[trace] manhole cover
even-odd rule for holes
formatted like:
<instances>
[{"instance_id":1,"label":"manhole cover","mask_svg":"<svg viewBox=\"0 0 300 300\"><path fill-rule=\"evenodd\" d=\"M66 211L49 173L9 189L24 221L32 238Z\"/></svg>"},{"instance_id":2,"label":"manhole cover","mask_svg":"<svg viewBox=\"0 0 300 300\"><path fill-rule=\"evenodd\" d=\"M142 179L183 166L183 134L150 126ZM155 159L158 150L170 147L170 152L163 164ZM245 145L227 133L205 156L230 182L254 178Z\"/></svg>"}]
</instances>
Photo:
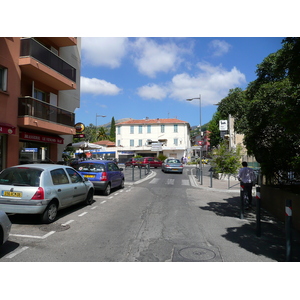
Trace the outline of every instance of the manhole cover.
<instances>
[{"instance_id":1,"label":"manhole cover","mask_svg":"<svg viewBox=\"0 0 300 300\"><path fill-rule=\"evenodd\" d=\"M64 231L70 228L70 225L66 224L68 225L56 224L47 224L49 225L44 225L38 228L41 230L46 232L55 231L57 232Z\"/></svg>"},{"instance_id":2,"label":"manhole cover","mask_svg":"<svg viewBox=\"0 0 300 300\"><path fill-rule=\"evenodd\" d=\"M179 250L178 254L183 258L190 260L197 261L206 261L214 259L216 256L215 252L211 250L205 248L195 247L188 247L180 250Z\"/></svg>"}]
</instances>

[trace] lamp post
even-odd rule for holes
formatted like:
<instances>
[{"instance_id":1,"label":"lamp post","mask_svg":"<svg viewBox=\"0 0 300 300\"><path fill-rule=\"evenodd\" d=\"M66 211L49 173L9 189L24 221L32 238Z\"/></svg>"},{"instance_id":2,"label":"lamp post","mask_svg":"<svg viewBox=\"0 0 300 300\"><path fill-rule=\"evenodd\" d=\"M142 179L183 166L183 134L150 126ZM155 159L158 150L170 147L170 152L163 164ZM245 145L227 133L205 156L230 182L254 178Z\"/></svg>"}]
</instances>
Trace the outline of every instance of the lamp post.
<instances>
[{"instance_id":1,"label":"lamp post","mask_svg":"<svg viewBox=\"0 0 300 300\"><path fill-rule=\"evenodd\" d=\"M202 129L201 131L202 123L202 116L201 105L202 107L201 102L201 94L199 94L199 97L191 98L185 100L188 101L199 100L200 117L200 125L199 123L200 129L200 138L202 142ZM203 176L202 159L202 144L200 147L200 159L199 164L200 168L201 186L203 183Z\"/></svg>"},{"instance_id":2,"label":"lamp post","mask_svg":"<svg viewBox=\"0 0 300 300\"><path fill-rule=\"evenodd\" d=\"M96 130L97 128L97 118L100 117L107 117L104 115L98 115L96 112Z\"/></svg>"}]
</instances>

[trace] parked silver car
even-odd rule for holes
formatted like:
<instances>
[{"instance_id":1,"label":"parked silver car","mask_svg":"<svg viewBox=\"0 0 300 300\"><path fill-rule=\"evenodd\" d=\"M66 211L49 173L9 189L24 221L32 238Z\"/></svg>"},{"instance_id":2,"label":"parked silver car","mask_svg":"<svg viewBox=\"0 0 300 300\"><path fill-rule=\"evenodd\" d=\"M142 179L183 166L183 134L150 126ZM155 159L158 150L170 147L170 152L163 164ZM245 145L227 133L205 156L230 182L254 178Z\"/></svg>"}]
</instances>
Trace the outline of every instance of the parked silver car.
<instances>
[{"instance_id":1,"label":"parked silver car","mask_svg":"<svg viewBox=\"0 0 300 300\"><path fill-rule=\"evenodd\" d=\"M162 171L165 172L172 172L181 173L182 175L183 169L183 165L179 159L171 158L169 158L165 160L162 165Z\"/></svg>"},{"instance_id":2,"label":"parked silver car","mask_svg":"<svg viewBox=\"0 0 300 300\"><path fill-rule=\"evenodd\" d=\"M5 212L1 211L0 212L0 246L5 243L8 239L11 228L11 223Z\"/></svg>"},{"instance_id":3,"label":"parked silver car","mask_svg":"<svg viewBox=\"0 0 300 300\"><path fill-rule=\"evenodd\" d=\"M94 190L93 184L89 180L82 177L76 170L69 166L50 164L25 164L7 168L0 173L0 209L7 213L26 214L40 214L43 223L52 223L56 218L58 210L62 209L77 203L85 201L87 204L91 204L93 200Z\"/></svg>"}]
</instances>

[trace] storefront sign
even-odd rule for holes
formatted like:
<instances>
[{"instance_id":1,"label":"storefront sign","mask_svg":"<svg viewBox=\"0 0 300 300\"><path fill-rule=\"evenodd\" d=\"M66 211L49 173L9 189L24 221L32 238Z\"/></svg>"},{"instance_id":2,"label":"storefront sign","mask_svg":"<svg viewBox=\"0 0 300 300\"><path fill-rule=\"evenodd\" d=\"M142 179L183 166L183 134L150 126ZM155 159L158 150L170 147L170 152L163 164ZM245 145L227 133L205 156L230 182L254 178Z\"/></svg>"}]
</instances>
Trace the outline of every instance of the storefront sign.
<instances>
[{"instance_id":1,"label":"storefront sign","mask_svg":"<svg viewBox=\"0 0 300 300\"><path fill-rule=\"evenodd\" d=\"M63 144L64 140L63 138L57 137L47 136L34 133L30 133L22 132L20 134L20 139L22 139L34 141L47 143L62 144Z\"/></svg>"},{"instance_id":2,"label":"storefront sign","mask_svg":"<svg viewBox=\"0 0 300 300\"><path fill-rule=\"evenodd\" d=\"M1 133L4 134L15 134L15 127L11 126L8 124L1 124L0 122L0 135Z\"/></svg>"},{"instance_id":3,"label":"storefront sign","mask_svg":"<svg viewBox=\"0 0 300 300\"><path fill-rule=\"evenodd\" d=\"M85 129L85 127L83 123L76 123L75 125L76 133L82 133Z\"/></svg>"}]
</instances>

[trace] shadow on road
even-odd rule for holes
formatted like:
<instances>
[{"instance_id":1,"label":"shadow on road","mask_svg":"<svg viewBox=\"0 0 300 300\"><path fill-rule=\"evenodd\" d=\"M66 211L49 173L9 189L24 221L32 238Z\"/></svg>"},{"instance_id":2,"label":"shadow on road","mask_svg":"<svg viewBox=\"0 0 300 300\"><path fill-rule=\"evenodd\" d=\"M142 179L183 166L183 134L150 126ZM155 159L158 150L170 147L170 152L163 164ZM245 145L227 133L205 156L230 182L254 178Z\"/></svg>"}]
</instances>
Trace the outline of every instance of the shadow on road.
<instances>
[{"instance_id":1,"label":"shadow on road","mask_svg":"<svg viewBox=\"0 0 300 300\"><path fill-rule=\"evenodd\" d=\"M237 244L242 248L257 255L261 255L280 262L286 261L286 245L285 224L282 222L275 219L274 217L264 210L261 211L261 236L257 238L256 231L256 216L255 199L253 198L254 209L245 212L244 219L248 221L247 223L241 223L241 226L227 228L227 233L223 235L224 238L233 243ZM240 218L240 197L232 197L227 199L222 199L227 202L211 202L206 204L209 206L199 207L202 210L210 211L221 217L227 217ZM293 229L292 246L292 261L300 262L300 233Z\"/></svg>"}]
</instances>

